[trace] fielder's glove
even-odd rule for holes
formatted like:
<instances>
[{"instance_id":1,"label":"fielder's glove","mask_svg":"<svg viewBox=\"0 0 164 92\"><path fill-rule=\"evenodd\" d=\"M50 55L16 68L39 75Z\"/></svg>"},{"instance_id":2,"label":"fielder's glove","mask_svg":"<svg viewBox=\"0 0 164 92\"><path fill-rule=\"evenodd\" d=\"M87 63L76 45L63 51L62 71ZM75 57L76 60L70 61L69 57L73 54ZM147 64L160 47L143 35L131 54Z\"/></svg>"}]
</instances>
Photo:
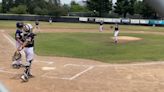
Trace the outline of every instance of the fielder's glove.
<instances>
[{"instance_id":1,"label":"fielder's glove","mask_svg":"<svg viewBox=\"0 0 164 92\"><path fill-rule=\"evenodd\" d=\"M15 51L13 56L12 57L12 62L13 60L12 67L15 69L19 69L21 66L21 64L17 64L17 60L21 59L22 56L20 52L19 51Z\"/></svg>"}]
</instances>

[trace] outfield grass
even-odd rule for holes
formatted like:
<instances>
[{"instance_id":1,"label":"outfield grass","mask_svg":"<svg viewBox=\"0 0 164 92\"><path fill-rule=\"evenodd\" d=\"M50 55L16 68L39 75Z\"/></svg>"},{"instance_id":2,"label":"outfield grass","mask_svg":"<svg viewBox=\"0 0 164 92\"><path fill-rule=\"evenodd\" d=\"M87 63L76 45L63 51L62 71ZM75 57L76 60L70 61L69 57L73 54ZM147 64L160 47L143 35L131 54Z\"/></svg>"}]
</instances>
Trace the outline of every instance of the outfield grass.
<instances>
[{"instance_id":1,"label":"outfield grass","mask_svg":"<svg viewBox=\"0 0 164 92\"><path fill-rule=\"evenodd\" d=\"M122 44L118 44L118 45L113 44L113 40L110 38L114 35L110 33L82 33L78 32L80 33L43 33L39 34L36 38L36 53L39 55L68 57L72 57L89 59L98 60L103 62L114 63L125 63L136 62L157 61L164 60L164 51L163 53L164 45L164 40L163 42L164 37L160 35L140 34L120 34L123 35L138 37L145 39L141 41L130 42ZM40 24L41 28L45 29L64 28L74 28L83 29L88 28L93 29L97 29L99 25L97 24L91 24L71 23L54 23L50 24L47 22L41 22ZM124 25L120 25L120 30L133 31L145 31L162 32L164 31L164 27L160 27L140 26ZM0 27L1 29L5 28L8 29L8 28L15 29L15 25L16 21L0 21ZM25 23L32 23L34 26L34 21L25 21ZM107 25L104 25L107 30L111 25L105 24Z\"/></svg>"},{"instance_id":2,"label":"outfield grass","mask_svg":"<svg viewBox=\"0 0 164 92\"><path fill-rule=\"evenodd\" d=\"M112 38L111 40L112 34L108 33L45 33L43 34L39 34L36 39L36 53L39 55L53 56L70 57L82 58L89 59L98 60L103 62L114 63L124 63L137 62L156 61L164 60L164 40L163 42L164 36L157 35L135 34L120 34L123 35L138 37L143 38L144 40L132 42L125 43L116 45L114 44Z\"/></svg>"}]
</instances>

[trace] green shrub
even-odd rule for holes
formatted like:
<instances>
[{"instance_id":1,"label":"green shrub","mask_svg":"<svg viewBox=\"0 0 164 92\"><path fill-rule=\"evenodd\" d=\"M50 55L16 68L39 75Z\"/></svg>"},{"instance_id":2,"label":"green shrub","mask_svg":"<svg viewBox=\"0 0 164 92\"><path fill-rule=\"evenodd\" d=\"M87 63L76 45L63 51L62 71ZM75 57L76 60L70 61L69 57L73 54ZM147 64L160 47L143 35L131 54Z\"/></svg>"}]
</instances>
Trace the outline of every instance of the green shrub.
<instances>
[{"instance_id":1,"label":"green shrub","mask_svg":"<svg viewBox=\"0 0 164 92\"><path fill-rule=\"evenodd\" d=\"M18 6L10 9L9 13L20 14L26 14L27 12L27 6L25 5L18 5Z\"/></svg>"}]
</instances>

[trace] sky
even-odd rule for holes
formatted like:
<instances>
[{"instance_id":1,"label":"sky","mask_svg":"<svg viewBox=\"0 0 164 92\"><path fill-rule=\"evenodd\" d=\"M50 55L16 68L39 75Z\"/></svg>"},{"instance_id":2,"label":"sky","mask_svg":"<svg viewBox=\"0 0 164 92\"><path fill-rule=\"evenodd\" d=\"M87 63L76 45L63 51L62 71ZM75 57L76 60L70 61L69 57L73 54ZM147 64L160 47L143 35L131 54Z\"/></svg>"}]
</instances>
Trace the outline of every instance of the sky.
<instances>
[{"instance_id":1,"label":"sky","mask_svg":"<svg viewBox=\"0 0 164 92\"><path fill-rule=\"evenodd\" d=\"M73 0L60 0L62 4L68 4ZM77 2L82 0L75 0Z\"/></svg>"}]
</instances>

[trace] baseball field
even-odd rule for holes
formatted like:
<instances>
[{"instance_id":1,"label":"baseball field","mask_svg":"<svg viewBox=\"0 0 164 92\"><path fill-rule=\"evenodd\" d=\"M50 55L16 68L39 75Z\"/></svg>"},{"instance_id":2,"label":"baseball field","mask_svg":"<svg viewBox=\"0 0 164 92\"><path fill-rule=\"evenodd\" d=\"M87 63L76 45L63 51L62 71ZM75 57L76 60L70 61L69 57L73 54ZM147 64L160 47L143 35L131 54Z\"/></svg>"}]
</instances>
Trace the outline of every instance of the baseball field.
<instances>
[{"instance_id":1,"label":"baseball field","mask_svg":"<svg viewBox=\"0 0 164 92\"><path fill-rule=\"evenodd\" d=\"M21 82L20 77L23 71L23 68L19 69L12 69L11 64L12 63L11 58L16 48L15 43L13 36L16 29L15 26L16 21L0 21L0 83L10 92L163 92L164 90L164 50L164 27L160 27L129 25L119 25L120 29L118 44L114 44L113 37L113 29L111 29L112 24L104 24L104 32L99 32L99 24L77 23L54 23L50 24L47 22L40 22L39 29L34 29L34 31L37 35L35 39L35 59L32 66L32 72L35 77L30 79L28 82ZM25 21L26 23L30 23L34 25L35 21ZM22 60L25 62L25 59Z\"/></svg>"}]
</instances>

